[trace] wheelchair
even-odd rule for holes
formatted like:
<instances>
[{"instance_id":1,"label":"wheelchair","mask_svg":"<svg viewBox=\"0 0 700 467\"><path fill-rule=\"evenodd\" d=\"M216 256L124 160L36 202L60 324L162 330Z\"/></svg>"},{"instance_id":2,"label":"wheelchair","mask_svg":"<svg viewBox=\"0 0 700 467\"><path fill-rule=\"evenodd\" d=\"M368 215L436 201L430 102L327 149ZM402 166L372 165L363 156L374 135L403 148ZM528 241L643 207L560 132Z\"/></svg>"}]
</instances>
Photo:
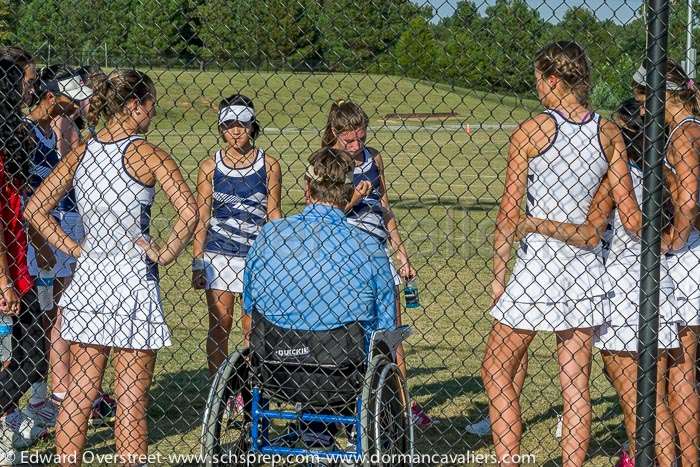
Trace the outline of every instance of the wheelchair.
<instances>
[{"instance_id":1,"label":"wheelchair","mask_svg":"<svg viewBox=\"0 0 700 467\"><path fill-rule=\"evenodd\" d=\"M214 378L204 413L201 440L202 456L207 466L230 465L263 465L259 460L264 458L305 459L299 466L374 466L378 465L411 466L414 438L407 384L396 363L396 347L412 333L407 325L388 331L375 331L367 335L358 322L330 331L299 331L279 328L254 312L249 347L236 351L222 364ZM348 439L344 448L340 439Z\"/></svg>"}]
</instances>

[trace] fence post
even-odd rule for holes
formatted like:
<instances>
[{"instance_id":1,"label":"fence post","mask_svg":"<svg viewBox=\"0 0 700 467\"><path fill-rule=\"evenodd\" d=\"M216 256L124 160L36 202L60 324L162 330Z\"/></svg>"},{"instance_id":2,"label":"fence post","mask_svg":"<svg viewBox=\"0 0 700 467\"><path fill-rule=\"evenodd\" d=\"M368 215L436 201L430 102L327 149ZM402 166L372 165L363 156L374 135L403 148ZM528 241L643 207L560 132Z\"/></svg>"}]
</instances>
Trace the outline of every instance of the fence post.
<instances>
[{"instance_id":1,"label":"fence post","mask_svg":"<svg viewBox=\"0 0 700 467\"><path fill-rule=\"evenodd\" d=\"M662 164L665 148L665 82L669 9L668 0L647 0L647 26L646 79L648 84L644 138L643 181L644 192L642 210L643 214L640 307L640 339L637 394L636 463L637 467L653 467L655 463L656 366L658 349L659 293L660 244L662 224Z\"/></svg>"}]
</instances>

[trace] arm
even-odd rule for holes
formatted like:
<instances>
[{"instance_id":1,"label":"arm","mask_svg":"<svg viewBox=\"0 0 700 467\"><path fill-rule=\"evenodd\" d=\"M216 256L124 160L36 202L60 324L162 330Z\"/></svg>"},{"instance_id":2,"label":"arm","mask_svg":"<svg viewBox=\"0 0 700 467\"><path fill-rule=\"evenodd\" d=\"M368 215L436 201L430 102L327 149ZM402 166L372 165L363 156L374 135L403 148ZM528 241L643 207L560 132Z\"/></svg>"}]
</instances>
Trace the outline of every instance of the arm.
<instances>
[{"instance_id":1,"label":"arm","mask_svg":"<svg viewBox=\"0 0 700 467\"><path fill-rule=\"evenodd\" d=\"M128 164L143 183L150 184L153 178L160 184L177 215L177 219L165 245L161 248L156 248L154 244L139 240L139 245L145 249L150 259L161 265L166 265L174 261L184 249L194 233L198 222L198 214L196 202L176 163L168 153L159 148L144 141L133 143L125 155ZM149 174L144 175L143 163L139 166L132 163L132 159L136 161L144 161Z\"/></svg>"},{"instance_id":2,"label":"arm","mask_svg":"<svg viewBox=\"0 0 700 467\"><path fill-rule=\"evenodd\" d=\"M529 154L534 152L531 145L530 134L538 129L538 123L533 119L519 126L511 136L509 149L504 192L502 196L496 220L494 236L494 244L492 298L494 303L498 300L505 290L505 278L518 223L520 219L520 205L525 194L527 179Z\"/></svg>"},{"instance_id":3,"label":"arm","mask_svg":"<svg viewBox=\"0 0 700 467\"><path fill-rule=\"evenodd\" d=\"M210 222L213 191L213 175L215 168L215 161L211 157L202 162L198 175L197 184L196 198L199 220L194 234L193 255L194 258L192 270L192 284L194 289L201 290L206 287L206 275L202 261L204 254L208 227ZM194 264L198 261L200 261L199 265Z\"/></svg>"},{"instance_id":4,"label":"arm","mask_svg":"<svg viewBox=\"0 0 700 467\"><path fill-rule=\"evenodd\" d=\"M625 146L619 128L613 123L603 119L600 129L601 140L609 166L607 177L612 190L613 197L619 211L621 222L628 231L639 236L641 231L642 221L641 212L635 196L629 169Z\"/></svg>"},{"instance_id":5,"label":"arm","mask_svg":"<svg viewBox=\"0 0 700 467\"><path fill-rule=\"evenodd\" d=\"M85 145L81 145L64 157L36 190L29 200L24 212L26 218L33 229L51 245L67 254L77 257L80 253L80 246L62 230L57 220L50 214L72 185L76 169L85 151Z\"/></svg>"},{"instance_id":6,"label":"arm","mask_svg":"<svg viewBox=\"0 0 700 467\"><path fill-rule=\"evenodd\" d=\"M281 202L282 178L280 162L267 156L266 159L266 163L268 163L267 172L267 184L268 188L267 207L267 219L268 221L282 218Z\"/></svg>"},{"instance_id":7,"label":"arm","mask_svg":"<svg viewBox=\"0 0 700 467\"><path fill-rule=\"evenodd\" d=\"M383 194L380 201L384 212L384 220L389 236L389 240L393 250L398 255L399 269L399 273L404 280L411 280L416 276L416 272L410 262L406 248L401 238L396 217L391 209L386 187L383 161L379 153L374 156L379 172L380 185Z\"/></svg>"},{"instance_id":8,"label":"arm","mask_svg":"<svg viewBox=\"0 0 700 467\"><path fill-rule=\"evenodd\" d=\"M5 238L5 230L6 228L4 220L0 219L0 314L18 315L20 306L20 299L14 287L14 282L10 276L8 256ZM0 188L5 182L3 174L0 172ZM4 170L1 166L0 170Z\"/></svg>"},{"instance_id":9,"label":"arm","mask_svg":"<svg viewBox=\"0 0 700 467\"><path fill-rule=\"evenodd\" d=\"M246 263L244 271L243 286L242 311L247 315L251 315L255 307L255 299L254 295L255 285L255 277L256 269L259 259L259 253L260 245L265 245L267 234L267 230L265 225L249 250L248 254L246 258Z\"/></svg>"},{"instance_id":10,"label":"arm","mask_svg":"<svg viewBox=\"0 0 700 467\"><path fill-rule=\"evenodd\" d=\"M199 220L194 236L193 255L196 259L202 257L204 253L207 231L211 216L211 212L213 192L213 185L214 161L211 157L201 163L197 181L197 187L196 198Z\"/></svg>"},{"instance_id":11,"label":"arm","mask_svg":"<svg viewBox=\"0 0 700 467\"><path fill-rule=\"evenodd\" d=\"M52 120L50 125L57 137L57 150L61 156L68 154L72 149L80 144L80 137L78 129L73 120L68 117L60 116Z\"/></svg>"},{"instance_id":12,"label":"arm","mask_svg":"<svg viewBox=\"0 0 700 467\"><path fill-rule=\"evenodd\" d=\"M696 221L697 215L698 191L698 181L700 177L700 163L695 142L693 139L690 126L685 126L671 143L667 156L669 161L675 169L675 179L670 188L674 206L673 227L673 240L670 247L674 250L681 248L685 245Z\"/></svg>"},{"instance_id":13,"label":"arm","mask_svg":"<svg viewBox=\"0 0 700 467\"><path fill-rule=\"evenodd\" d=\"M518 226L518 236L533 232L557 239L574 246L585 248L595 247L600 241L605 232L614 204L610 186L606 177L593 198L585 223L581 224L566 223L530 217Z\"/></svg>"}]
</instances>

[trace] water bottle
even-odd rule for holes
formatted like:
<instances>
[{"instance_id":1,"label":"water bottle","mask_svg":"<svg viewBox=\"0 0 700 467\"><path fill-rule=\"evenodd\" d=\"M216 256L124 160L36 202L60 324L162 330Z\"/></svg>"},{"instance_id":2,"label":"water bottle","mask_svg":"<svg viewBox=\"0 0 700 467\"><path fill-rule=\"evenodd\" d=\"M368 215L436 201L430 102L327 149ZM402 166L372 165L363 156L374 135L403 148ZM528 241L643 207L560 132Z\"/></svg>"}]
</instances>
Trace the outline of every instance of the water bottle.
<instances>
[{"instance_id":1,"label":"water bottle","mask_svg":"<svg viewBox=\"0 0 700 467\"><path fill-rule=\"evenodd\" d=\"M53 270L41 269L39 271L39 275L36 281L38 301L42 311L51 311L54 307L53 285L54 279L54 274Z\"/></svg>"},{"instance_id":2,"label":"water bottle","mask_svg":"<svg viewBox=\"0 0 700 467\"><path fill-rule=\"evenodd\" d=\"M406 304L406 308L416 308L420 307L418 292L415 279L407 282L407 283L404 289L404 295Z\"/></svg>"},{"instance_id":3,"label":"water bottle","mask_svg":"<svg viewBox=\"0 0 700 467\"><path fill-rule=\"evenodd\" d=\"M5 362L10 360L12 352L12 334L13 320L11 316L0 314L0 361Z\"/></svg>"}]
</instances>

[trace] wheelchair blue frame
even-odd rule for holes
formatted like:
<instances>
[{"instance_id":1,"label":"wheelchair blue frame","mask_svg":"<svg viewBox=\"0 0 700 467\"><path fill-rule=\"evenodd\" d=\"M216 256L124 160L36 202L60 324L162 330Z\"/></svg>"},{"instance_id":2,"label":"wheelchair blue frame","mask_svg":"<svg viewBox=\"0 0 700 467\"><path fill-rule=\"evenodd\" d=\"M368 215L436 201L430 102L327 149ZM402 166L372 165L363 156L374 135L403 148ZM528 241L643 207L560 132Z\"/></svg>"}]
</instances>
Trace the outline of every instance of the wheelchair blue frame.
<instances>
[{"instance_id":1,"label":"wheelchair blue frame","mask_svg":"<svg viewBox=\"0 0 700 467\"><path fill-rule=\"evenodd\" d=\"M362 406L361 396L357 398L356 405L357 416L346 416L288 411L268 410L267 406L269 402L261 398L260 388L254 387L252 391L251 426L251 451L266 454L291 455L312 455L323 457L357 456L359 458L362 454L362 434L360 413ZM355 427L356 438L354 451L322 451L298 448L292 448L271 444L269 438L269 423L275 420L280 420L323 423L327 425L334 424L341 424ZM259 424L263 428L259 433Z\"/></svg>"},{"instance_id":2,"label":"wheelchair blue frame","mask_svg":"<svg viewBox=\"0 0 700 467\"><path fill-rule=\"evenodd\" d=\"M361 458L363 452L362 443L363 430L361 424L362 398L360 394L356 401L356 416L344 416L327 414L309 413L298 411L291 411L269 410L269 402L262 397L260 388L256 386L252 388L251 427L251 451L255 453L284 455L291 455L329 457L337 458L343 456L348 457ZM269 438L269 424L274 420L281 420L307 422L319 422L327 425L334 424L341 424L345 426L353 426L355 430L354 451L324 450L293 448L273 444ZM411 334L410 326L403 325L395 330L385 331L374 331L371 335L367 345L367 360L368 366L381 344L384 346L384 350L391 353L392 361L396 360L396 347Z\"/></svg>"},{"instance_id":3,"label":"wheelchair blue frame","mask_svg":"<svg viewBox=\"0 0 700 467\"><path fill-rule=\"evenodd\" d=\"M202 428L202 452L207 467L224 465L215 456L221 453L222 429L226 430L227 403L232 395L238 393L247 387L251 398L248 419L242 430L236 434L238 438L230 445L236 454L253 453L272 455L312 456L319 459L336 460L340 459L359 460L372 449L384 449L376 444L381 432L377 419L381 398L373 399L373 394L382 390L384 379L378 376L386 374L386 366L393 366L392 370L399 379L397 388L404 403L402 414L408 429L406 445L402 448L413 452L413 428L410 416L410 397L404 381L395 363L397 346L411 334L409 326L402 326L397 329L373 332L365 344L368 349L363 385L355 401L355 414L349 416L326 414L296 410L270 410L270 401L264 395L264 388L247 386L250 382L249 349L242 349L231 354L220 367L212 383L204 414ZM293 429L270 439L272 423L276 420L295 422L315 422L326 425L337 424L354 429L353 448L343 451L331 445L327 451L320 448L307 449L294 447L303 437L302 430ZM363 465L370 466L363 460Z\"/></svg>"}]
</instances>

